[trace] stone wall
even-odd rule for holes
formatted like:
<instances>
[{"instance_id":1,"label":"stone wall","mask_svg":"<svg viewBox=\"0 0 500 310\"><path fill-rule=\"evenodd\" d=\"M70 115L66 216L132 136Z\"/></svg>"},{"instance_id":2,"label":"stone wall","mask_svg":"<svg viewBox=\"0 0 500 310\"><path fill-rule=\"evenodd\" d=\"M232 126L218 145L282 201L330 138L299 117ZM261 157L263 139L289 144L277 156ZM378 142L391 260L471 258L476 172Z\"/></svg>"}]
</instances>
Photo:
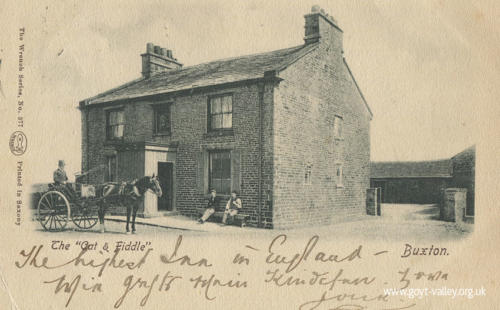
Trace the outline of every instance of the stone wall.
<instances>
[{"instance_id":1,"label":"stone wall","mask_svg":"<svg viewBox=\"0 0 500 310\"><path fill-rule=\"evenodd\" d=\"M469 221L473 223L473 218L475 214L474 193L475 195L475 147L471 147L456 155L452 159L453 167L453 171L452 186L467 189L467 204L466 215Z\"/></svg>"},{"instance_id":2,"label":"stone wall","mask_svg":"<svg viewBox=\"0 0 500 310\"><path fill-rule=\"evenodd\" d=\"M270 199L272 195L272 109L273 85L249 83L227 87L217 87L186 94L178 94L154 99L116 103L111 106L124 108L125 114L125 128L123 141L116 143L106 141L106 111L111 105L91 106L82 110L82 170L87 170L106 163L106 153L117 152L118 162L121 163L120 143L124 145L139 142L145 142L168 146L173 144L177 150L174 182L176 182L176 210L185 215L194 216L196 207L204 206L208 190L206 176L198 172L206 169L205 163L200 155L214 149L231 150L233 155L239 158L238 179L237 184L233 183L233 188L239 190L243 203L243 213L250 215L249 225L257 225L259 220L258 208L259 190L259 164L262 158L261 216L260 220L265 227L272 227L272 213ZM207 133L207 108L209 97L217 94L233 94L233 130L220 135ZM162 102L171 103L171 135L153 135L153 105ZM144 166L144 158L129 162L129 167L121 167L117 173L118 180L130 179L130 170L135 171L138 178ZM104 170L100 169L90 175L87 182L96 184L104 182ZM262 134L263 152L259 153L260 125L260 102L262 102L263 130ZM89 129L87 138L86 123L87 108L89 115Z\"/></svg>"},{"instance_id":3,"label":"stone wall","mask_svg":"<svg viewBox=\"0 0 500 310\"><path fill-rule=\"evenodd\" d=\"M330 224L333 218L365 214L365 204L366 190L369 186L370 137L369 133L371 116L342 56L342 32L320 17L320 36L317 48L297 61L278 75L284 79L275 90L274 123L274 227L282 228ZM334 121L336 115L343 119L342 137L338 138L334 137ZM336 168L342 164L343 178L342 185L336 182ZM305 175L310 174L310 178Z\"/></svg>"}]
</instances>

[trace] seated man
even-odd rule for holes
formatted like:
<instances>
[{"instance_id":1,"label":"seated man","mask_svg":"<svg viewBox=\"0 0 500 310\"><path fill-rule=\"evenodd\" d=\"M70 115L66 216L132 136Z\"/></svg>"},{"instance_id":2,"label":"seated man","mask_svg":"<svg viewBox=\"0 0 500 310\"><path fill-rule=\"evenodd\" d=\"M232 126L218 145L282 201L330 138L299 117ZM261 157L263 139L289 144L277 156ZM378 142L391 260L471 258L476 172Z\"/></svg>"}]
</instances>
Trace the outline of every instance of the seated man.
<instances>
[{"instance_id":1,"label":"seated man","mask_svg":"<svg viewBox=\"0 0 500 310\"><path fill-rule=\"evenodd\" d=\"M232 223L234 219L234 217L242 207L242 203L240 198L238 196L237 198L237 193L236 191L232 191L231 196L226 205L225 211L223 217L222 222L225 226L228 216L229 216Z\"/></svg>"},{"instance_id":2,"label":"seated man","mask_svg":"<svg viewBox=\"0 0 500 310\"><path fill-rule=\"evenodd\" d=\"M55 187L60 189L67 195L71 198L76 196L75 192L71 185L72 184L67 183L68 179L67 175L65 171L65 164L64 160L59 160L58 164L58 168L54 171L53 175L54 185Z\"/></svg>"},{"instance_id":3,"label":"seated man","mask_svg":"<svg viewBox=\"0 0 500 310\"><path fill-rule=\"evenodd\" d=\"M219 200L217 196L216 195L216 191L217 190L213 189L211 191L210 197L209 197L205 212L204 213L202 216L198 221L201 224L203 224L211 215L215 213L215 209Z\"/></svg>"}]
</instances>

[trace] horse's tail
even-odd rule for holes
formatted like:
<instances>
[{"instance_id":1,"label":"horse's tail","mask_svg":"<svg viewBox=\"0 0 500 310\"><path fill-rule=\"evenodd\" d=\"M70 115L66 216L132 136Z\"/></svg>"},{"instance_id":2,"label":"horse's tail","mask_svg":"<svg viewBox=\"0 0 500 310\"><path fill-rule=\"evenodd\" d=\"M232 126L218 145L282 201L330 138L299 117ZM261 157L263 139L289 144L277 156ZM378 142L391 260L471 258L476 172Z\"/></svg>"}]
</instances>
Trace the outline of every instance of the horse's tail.
<instances>
[{"instance_id":1,"label":"horse's tail","mask_svg":"<svg viewBox=\"0 0 500 310\"><path fill-rule=\"evenodd\" d=\"M103 197L103 187L105 187L101 184L97 185L95 185L95 197L99 197L97 198Z\"/></svg>"}]
</instances>

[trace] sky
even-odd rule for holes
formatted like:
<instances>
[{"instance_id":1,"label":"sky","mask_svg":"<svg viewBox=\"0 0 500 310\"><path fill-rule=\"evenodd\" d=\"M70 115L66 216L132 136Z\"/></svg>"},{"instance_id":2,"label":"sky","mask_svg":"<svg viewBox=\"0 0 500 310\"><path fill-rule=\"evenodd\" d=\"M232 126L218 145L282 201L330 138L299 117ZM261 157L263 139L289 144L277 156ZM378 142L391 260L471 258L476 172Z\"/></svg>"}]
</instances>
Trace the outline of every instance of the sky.
<instances>
[{"instance_id":1,"label":"sky","mask_svg":"<svg viewBox=\"0 0 500 310\"><path fill-rule=\"evenodd\" d=\"M310 11L312 5L317 4L336 19L344 32L344 55L374 115L371 125L371 159L375 161L442 159L450 157L478 141L482 132L478 130L485 109L480 108L498 94L495 83L500 67L496 42L500 42L499 33L493 25L499 5L493 1L474 2L462 0L411 1L407 0L303 1L156 1L56 2L27 2L25 10L10 9L17 14L17 23L0 22L6 31L2 36L0 56L3 60L0 75L7 98L17 89L16 80L5 75L16 66L17 26L27 26L26 43L26 131L30 141L30 156L36 158L39 167L33 167L34 179L45 180L56 166L58 159L65 159L70 172L80 171L81 142L80 113L77 107L79 101L139 77L141 69L140 54L144 52L148 41L172 50L175 57L186 66L218 59L268 51L303 44L304 15ZM3 112L11 113L2 105Z\"/></svg>"}]
</instances>

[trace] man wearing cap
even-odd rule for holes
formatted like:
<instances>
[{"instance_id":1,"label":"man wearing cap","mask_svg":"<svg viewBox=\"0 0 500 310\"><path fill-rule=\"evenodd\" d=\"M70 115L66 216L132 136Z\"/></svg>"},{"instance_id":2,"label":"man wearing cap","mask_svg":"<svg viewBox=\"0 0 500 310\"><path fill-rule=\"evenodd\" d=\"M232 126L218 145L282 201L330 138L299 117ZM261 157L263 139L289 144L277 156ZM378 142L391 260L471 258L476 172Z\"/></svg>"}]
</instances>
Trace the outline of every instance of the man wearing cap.
<instances>
[{"instance_id":1,"label":"man wearing cap","mask_svg":"<svg viewBox=\"0 0 500 310\"><path fill-rule=\"evenodd\" d=\"M54 183L57 185L64 185L68 179L67 175L64 169L65 169L65 164L64 160L59 160L58 164L58 168L54 171L53 176Z\"/></svg>"},{"instance_id":2,"label":"man wearing cap","mask_svg":"<svg viewBox=\"0 0 500 310\"><path fill-rule=\"evenodd\" d=\"M67 184L68 179L67 175L65 171L65 164L64 160L59 160L58 164L58 168L54 171L53 175L53 179L56 187L60 187L64 189L66 194L70 196L74 196L76 194L70 184Z\"/></svg>"},{"instance_id":3,"label":"man wearing cap","mask_svg":"<svg viewBox=\"0 0 500 310\"><path fill-rule=\"evenodd\" d=\"M215 189L212 189L211 192L206 208L202 217L197 221L201 224L203 224L211 215L215 213L215 209L219 200L219 199L216 194L217 194Z\"/></svg>"},{"instance_id":4,"label":"man wearing cap","mask_svg":"<svg viewBox=\"0 0 500 310\"><path fill-rule=\"evenodd\" d=\"M241 199L237 196L238 194L237 192L233 190L231 194L231 196L226 205L226 206L222 221L222 224L225 225L228 218L229 217L230 218L230 222L233 222L235 216L242 207L242 203Z\"/></svg>"}]
</instances>

